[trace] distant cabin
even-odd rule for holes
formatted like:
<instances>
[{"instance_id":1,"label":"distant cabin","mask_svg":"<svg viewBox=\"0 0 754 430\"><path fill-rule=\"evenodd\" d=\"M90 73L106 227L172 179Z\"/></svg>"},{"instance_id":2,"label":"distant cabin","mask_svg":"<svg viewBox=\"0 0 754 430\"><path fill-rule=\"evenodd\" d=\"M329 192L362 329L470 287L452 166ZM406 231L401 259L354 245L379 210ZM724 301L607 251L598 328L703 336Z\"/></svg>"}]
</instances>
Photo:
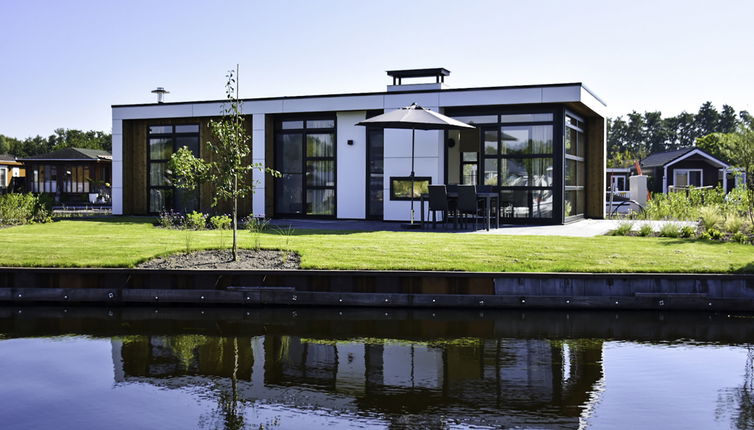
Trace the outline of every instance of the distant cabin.
<instances>
[{"instance_id":1,"label":"distant cabin","mask_svg":"<svg viewBox=\"0 0 754 430\"><path fill-rule=\"evenodd\" d=\"M664 193L687 189L691 187L700 188L706 187L713 188L720 185L728 192L737 182L731 173L734 169L727 163L716 158L703 150L696 147L690 147L682 149L651 154L640 162L643 171L649 178L648 185L649 191Z\"/></svg>"},{"instance_id":2,"label":"distant cabin","mask_svg":"<svg viewBox=\"0 0 754 430\"><path fill-rule=\"evenodd\" d=\"M27 172L26 187L27 192L50 194L57 203L72 205L92 203L92 198L90 194L109 196L109 186L112 176L112 155L109 151L80 148L65 148L48 153L28 157L18 160L24 163Z\"/></svg>"},{"instance_id":3,"label":"distant cabin","mask_svg":"<svg viewBox=\"0 0 754 430\"><path fill-rule=\"evenodd\" d=\"M17 190L19 186L22 186L25 173L22 163L16 160L15 156L7 154L0 154L0 194Z\"/></svg>"}]
</instances>

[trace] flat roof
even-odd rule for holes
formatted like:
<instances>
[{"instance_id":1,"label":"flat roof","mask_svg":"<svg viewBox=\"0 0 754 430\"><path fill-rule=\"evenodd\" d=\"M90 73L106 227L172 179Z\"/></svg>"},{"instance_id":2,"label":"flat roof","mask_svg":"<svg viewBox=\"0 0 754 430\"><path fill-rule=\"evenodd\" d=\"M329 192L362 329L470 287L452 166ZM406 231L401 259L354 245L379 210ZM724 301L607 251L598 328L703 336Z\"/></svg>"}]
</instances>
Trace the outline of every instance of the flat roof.
<instances>
[{"instance_id":1,"label":"flat roof","mask_svg":"<svg viewBox=\"0 0 754 430\"><path fill-rule=\"evenodd\" d=\"M473 91L498 90L513 89L562 87L573 86L580 86L596 99L604 106L607 104L598 96L581 82L572 82L570 83L539 84L481 87L459 88L419 90L413 90L397 92L390 92L386 91L376 92L346 93L325 94L313 95L285 96L253 98L245 98L240 100L244 102L282 100L315 98L336 97L372 96L379 95L397 95L440 92L445 93L450 92ZM210 103L226 103L228 99L215 99L213 100L185 101L176 102L123 104L114 104L110 107L112 108L150 106L178 105Z\"/></svg>"}]
</instances>

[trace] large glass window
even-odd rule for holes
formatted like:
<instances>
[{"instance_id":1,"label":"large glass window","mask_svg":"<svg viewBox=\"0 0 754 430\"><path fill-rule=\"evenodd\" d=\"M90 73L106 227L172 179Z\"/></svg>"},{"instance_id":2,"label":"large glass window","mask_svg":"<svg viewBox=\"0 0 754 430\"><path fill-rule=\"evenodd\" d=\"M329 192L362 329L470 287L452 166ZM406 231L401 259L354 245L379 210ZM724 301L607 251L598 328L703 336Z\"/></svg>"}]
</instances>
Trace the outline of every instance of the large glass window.
<instances>
[{"instance_id":1,"label":"large glass window","mask_svg":"<svg viewBox=\"0 0 754 430\"><path fill-rule=\"evenodd\" d=\"M367 129L367 167L368 171L367 184L368 188L367 211L367 217L375 219L383 219L384 203L384 131L381 129Z\"/></svg>"},{"instance_id":2,"label":"large glass window","mask_svg":"<svg viewBox=\"0 0 754 430\"><path fill-rule=\"evenodd\" d=\"M157 213L167 209L174 209L185 212L198 209L199 191L176 190L171 184L168 173L167 164L172 154L180 148L185 146L191 150L196 157L200 157L200 145L199 124L188 124L184 125L153 125L148 128L148 185L149 212Z\"/></svg>"},{"instance_id":3,"label":"large glass window","mask_svg":"<svg viewBox=\"0 0 754 430\"><path fill-rule=\"evenodd\" d=\"M565 188L564 213L566 217L583 215L585 210L585 160L586 144L583 120L568 112L565 117L564 137L565 179L564 190Z\"/></svg>"},{"instance_id":4,"label":"large glass window","mask_svg":"<svg viewBox=\"0 0 754 430\"><path fill-rule=\"evenodd\" d=\"M485 185L495 186L500 192L501 217L505 219L530 218L552 219L553 213L553 170L554 162L552 113L501 114L499 126L485 128L483 132L483 180Z\"/></svg>"},{"instance_id":5,"label":"large glass window","mask_svg":"<svg viewBox=\"0 0 754 430\"><path fill-rule=\"evenodd\" d=\"M275 196L276 214L289 215L335 216L336 207L336 153L335 122L334 118L306 118L302 119L283 119L276 122L275 151L275 164L282 177L275 180Z\"/></svg>"}]
</instances>

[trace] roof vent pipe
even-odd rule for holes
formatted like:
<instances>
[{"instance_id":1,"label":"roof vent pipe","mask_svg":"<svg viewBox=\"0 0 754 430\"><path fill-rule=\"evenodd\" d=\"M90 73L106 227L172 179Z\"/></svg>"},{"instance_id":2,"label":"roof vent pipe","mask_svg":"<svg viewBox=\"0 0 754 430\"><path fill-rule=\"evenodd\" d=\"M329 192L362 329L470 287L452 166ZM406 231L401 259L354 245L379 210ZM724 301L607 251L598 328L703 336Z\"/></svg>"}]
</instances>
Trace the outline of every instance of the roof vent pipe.
<instances>
[{"instance_id":1,"label":"roof vent pipe","mask_svg":"<svg viewBox=\"0 0 754 430\"><path fill-rule=\"evenodd\" d=\"M151 91L151 93L157 94L157 103L163 103L164 101L164 95L170 93L162 87L157 87L156 89Z\"/></svg>"}]
</instances>

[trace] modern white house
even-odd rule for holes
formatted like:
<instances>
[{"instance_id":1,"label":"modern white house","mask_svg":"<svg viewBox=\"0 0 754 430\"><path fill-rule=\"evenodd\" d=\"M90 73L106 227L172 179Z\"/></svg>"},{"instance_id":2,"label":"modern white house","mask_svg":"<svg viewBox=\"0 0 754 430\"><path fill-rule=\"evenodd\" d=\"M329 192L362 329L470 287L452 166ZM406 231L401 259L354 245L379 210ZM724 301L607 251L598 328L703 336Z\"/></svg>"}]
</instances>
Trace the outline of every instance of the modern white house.
<instances>
[{"instance_id":1,"label":"modern white house","mask_svg":"<svg viewBox=\"0 0 754 430\"><path fill-rule=\"evenodd\" d=\"M243 111L252 140L252 160L282 172L281 179L255 173L255 193L240 209L256 216L279 218L308 217L336 219L373 219L404 222L409 216L409 198L404 194L411 169L411 130L371 129L355 124L367 118L414 103L476 126L470 131L416 131L416 180L420 187L429 184L481 184L498 193L502 223L558 224L581 217L603 218L605 208L606 123L604 102L581 83L464 88L449 88L444 82L450 71L439 68L388 71L393 82L380 92L243 99ZM165 176L165 166L172 152L186 145L198 156L210 158L205 142L210 139L208 122L219 117L224 100L112 105L113 154L112 197L114 214L151 214L168 208L210 211L211 191L207 186L189 196L172 188ZM421 83L405 83L411 78Z\"/></svg>"}]
</instances>

